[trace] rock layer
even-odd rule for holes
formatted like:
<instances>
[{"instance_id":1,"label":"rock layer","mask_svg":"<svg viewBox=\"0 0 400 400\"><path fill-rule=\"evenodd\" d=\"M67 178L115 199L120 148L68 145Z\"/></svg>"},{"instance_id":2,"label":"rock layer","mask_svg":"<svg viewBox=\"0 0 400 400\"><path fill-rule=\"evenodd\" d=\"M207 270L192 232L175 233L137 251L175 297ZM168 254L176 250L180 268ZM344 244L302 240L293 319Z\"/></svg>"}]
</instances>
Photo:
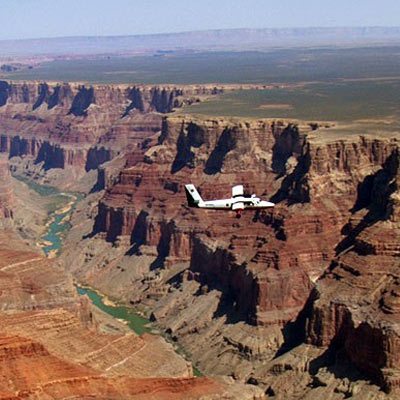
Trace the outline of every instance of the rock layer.
<instances>
[{"instance_id":1,"label":"rock layer","mask_svg":"<svg viewBox=\"0 0 400 400\"><path fill-rule=\"evenodd\" d=\"M241 296L252 304L243 308L246 314L257 323L262 323L261 314L276 309L293 308L292 318L304 304L312 286L310 282L323 272L334 253L334 243L341 239L340 231L348 215L347 209L355 199L358 182L369 172L380 165L397 145L395 141L373 141L361 137L354 142L339 141L322 145L308 138L293 125L284 126L269 122L227 123L222 120L200 121L168 118L163 126L158 145L150 148L142 157L143 162L122 171L118 184L111 188L99 205L99 213L95 229L106 232L107 240L114 241L120 236L130 236L132 245L156 246L158 256L163 259L191 261L191 271L205 276L204 280L228 286L235 294L236 301ZM281 203L274 211L264 215L253 215L233 229L231 216L211 211L184 211L183 183L196 181L205 198L229 196L230 182L248 182L246 190L263 194L269 192L272 199ZM264 287L262 274L273 276L286 268L292 268L293 282L299 282L300 286L287 282L293 294L278 285L275 301L270 282ZM236 278L226 271L239 270L242 264L245 276ZM246 291L244 277L249 273L254 286L250 285ZM327 195L336 202L334 207L324 200ZM211 239L209 245L206 238L198 239L204 232ZM235 284L225 279L235 279L240 283L235 291ZM301 235L308 238L302 245L299 239ZM286 208L285 201L294 206ZM278 302L286 300L287 306ZM283 174L279 182L275 179Z\"/></svg>"},{"instance_id":2,"label":"rock layer","mask_svg":"<svg viewBox=\"0 0 400 400\"><path fill-rule=\"evenodd\" d=\"M61 399L67 397L121 399L143 399L147 398L162 399L233 399L246 398L250 400L260 398L263 392L257 388L234 385L205 378L193 378L192 366L175 352L172 346L159 336L147 335L138 336L93 308L87 298L78 298L71 276L67 274L54 262L22 242L12 229L0 227L0 399ZM103 333L104 328L114 333Z\"/></svg>"},{"instance_id":3,"label":"rock layer","mask_svg":"<svg viewBox=\"0 0 400 400\"><path fill-rule=\"evenodd\" d=\"M13 192L10 173L7 158L1 155L0 154L0 219L4 219L1 217L8 218L6 219L12 218L13 214L12 208L14 201L13 196Z\"/></svg>"},{"instance_id":4,"label":"rock layer","mask_svg":"<svg viewBox=\"0 0 400 400\"><path fill-rule=\"evenodd\" d=\"M87 257L78 261L74 268L79 277L109 293L117 291L123 299L152 309L154 319L175 338L187 347L206 371L230 372L240 379L268 380L269 374L260 365L304 340L316 346L344 348L346 358L383 387L388 386L382 376L386 368L397 368L394 362L376 363L369 355L378 340L382 341L382 359L388 356L384 339L377 339L359 350L359 357L352 350L358 339L350 329L339 346L336 340L351 324L349 306L331 299L340 298L344 278L329 278L336 270L354 271L340 262L343 252L355 245L361 263L373 262L367 255L374 254L381 263L385 257L397 257L397 193L394 187L398 141L394 138L375 138L365 135L340 138L324 137L325 130L276 121L254 121L166 117L157 143L132 155L115 184L109 188L99 204L91 239L78 245ZM245 189L277 202L275 209L264 213L246 213L238 222L228 213L187 209L183 187L187 182L194 182L205 199L228 196L232 184L245 183ZM372 207L383 209L387 234L379 229L380 223L360 222ZM385 295L386 313L395 308L395 290ZM197 351L199 343L213 343L206 355ZM107 258L95 247L111 249ZM355 335L365 335L365 325ZM383 332L379 324L374 324L373 329ZM262 336L267 344L259 345ZM372 371L369 365L379 365ZM368 321L364 314L360 321Z\"/></svg>"},{"instance_id":5,"label":"rock layer","mask_svg":"<svg viewBox=\"0 0 400 400\"><path fill-rule=\"evenodd\" d=\"M308 328L308 342L318 345L342 347L350 360L376 382L388 390L399 386L398 373L400 366L398 352L399 335L397 314L398 310L397 291L400 249L400 227L398 215L400 189L399 148L393 150L380 169L366 179L363 184L368 184L368 191L359 190L359 195L368 197L357 198L355 211L346 227L347 235L343 242L347 248L332 262L331 270L317 285L318 300L314 304Z\"/></svg>"},{"instance_id":6,"label":"rock layer","mask_svg":"<svg viewBox=\"0 0 400 400\"><path fill-rule=\"evenodd\" d=\"M0 152L6 153L11 157L32 157L36 164L42 164L45 170L56 168L75 168L80 176L106 162L111 160L121 152L126 152L127 148L133 149L161 130L161 114L221 92L224 89L204 86L188 86L180 88L168 86L163 87L116 85L102 85L86 86L77 84L15 83L0 81Z\"/></svg>"}]
</instances>

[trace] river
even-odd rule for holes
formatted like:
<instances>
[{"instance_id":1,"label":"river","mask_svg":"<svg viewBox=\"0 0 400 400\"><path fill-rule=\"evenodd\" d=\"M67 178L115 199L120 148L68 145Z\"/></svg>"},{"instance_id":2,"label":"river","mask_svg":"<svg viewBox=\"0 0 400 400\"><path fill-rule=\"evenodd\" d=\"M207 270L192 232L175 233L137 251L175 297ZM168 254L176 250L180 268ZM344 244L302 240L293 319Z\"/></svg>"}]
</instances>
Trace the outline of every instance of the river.
<instances>
[{"instance_id":1,"label":"river","mask_svg":"<svg viewBox=\"0 0 400 400\"><path fill-rule=\"evenodd\" d=\"M81 194L60 192L55 187L40 185L32 181L19 177L17 178L25 183L43 197L51 198L48 220L46 224L46 231L41 237L38 244L49 258L58 256L62 248L63 240L71 226L69 221L72 213L76 205L83 197ZM117 319L124 322L135 332L140 335L144 333L150 333L155 331L149 326L150 321L140 315L131 308L115 304L111 302L104 296L91 288L76 284L78 295L87 295L94 305L103 311Z\"/></svg>"},{"instance_id":2,"label":"river","mask_svg":"<svg viewBox=\"0 0 400 400\"><path fill-rule=\"evenodd\" d=\"M137 313L131 308L119 305L112 304L102 295L96 291L90 288L82 286L77 286L77 290L80 295L87 295L95 306L110 315L117 319L126 322L129 328L139 335L146 333L153 333L152 329L150 325L150 321Z\"/></svg>"},{"instance_id":3,"label":"river","mask_svg":"<svg viewBox=\"0 0 400 400\"><path fill-rule=\"evenodd\" d=\"M46 224L47 230L42 236L38 244L43 250L48 257L57 257L62 249L63 240L68 230L71 226L69 221L72 213L76 205L83 197L81 194L60 192L56 188L48 186L40 185L35 182L19 177L15 177L25 183L43 197L52 197L51 205L49 208L49 217ZM93 304L102 311L123 322L133 331L139 335L146 333L156 334L156 333L149 320L139 314L132 308L117 304L112 303L108 298L92 288L76 284L78 295L87 295ZM176 343L173 343L176 351L187 359L187 357L182 348L179 348ZM202 376L201 372L193 366L194 376Z\"/></svg>"},{"instance_id":4,"label":"river","mask_svg":"<svg viewBox=\"0 0 400 400\"><path fill-rule=\"evenodd\" d=\"M32 190L39 194L41 197L46 198L46 207L48 214L48 219L46 223L46 230L37 244L44 252L49 257L56 257L61 249L64 236L70 227L69 219L76 204L83 196L78 193L69 193L61 192L56 188L51 186L41 185L29 179L19 176L15 176L13 177L24 183Z\"/></svg>"}]
</instances>

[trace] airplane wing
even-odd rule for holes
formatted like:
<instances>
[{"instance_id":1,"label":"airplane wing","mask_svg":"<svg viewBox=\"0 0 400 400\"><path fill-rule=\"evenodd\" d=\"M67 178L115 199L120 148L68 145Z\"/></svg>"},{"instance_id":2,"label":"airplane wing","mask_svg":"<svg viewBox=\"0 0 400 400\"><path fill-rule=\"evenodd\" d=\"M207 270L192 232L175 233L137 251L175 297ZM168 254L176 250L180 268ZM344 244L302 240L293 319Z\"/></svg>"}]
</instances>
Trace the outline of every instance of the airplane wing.
<instances>
[{"instance_id":1,"label":"airplane wing","mask_svg":"<svg viewBox=\"0 0 400 400\"><path fill-rule=\"evenodd\" d=\"M232 209L233 211L242 210L246 207L245 206L243 202L237 202L232 205Z\"/></svg>"},{"instance_id":2,"label":"airplane wing","mask_svg":"<svg viewBox=\"0 0 400 400\"><path fill-rule=\"evenodd\" d=\"M232 195L233 199L234 197L243 196L244 194L244 190L243 185L237 185L232 187Z\"/></svg>"}]
</instances>

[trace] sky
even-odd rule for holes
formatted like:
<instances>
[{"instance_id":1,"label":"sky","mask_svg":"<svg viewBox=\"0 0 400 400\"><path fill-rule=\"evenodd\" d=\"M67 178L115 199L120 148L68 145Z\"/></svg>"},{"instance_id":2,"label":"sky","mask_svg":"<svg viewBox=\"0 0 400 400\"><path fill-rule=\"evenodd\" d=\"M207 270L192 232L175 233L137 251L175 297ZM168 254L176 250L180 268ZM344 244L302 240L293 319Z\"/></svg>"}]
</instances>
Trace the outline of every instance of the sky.
<instances>
[{"instance_id":1,"label":"sky","mask_svg":"<svg viewBox=\"0 0 400 400\"><path fill-rule=\"evenodd\" d=\"M185 0L0 0L0 39L15 39L72 36L126 35L177 32L195 30L237 28L323 27L340 26L400 26L400 0Z\"/></svg>"}]
</instances>

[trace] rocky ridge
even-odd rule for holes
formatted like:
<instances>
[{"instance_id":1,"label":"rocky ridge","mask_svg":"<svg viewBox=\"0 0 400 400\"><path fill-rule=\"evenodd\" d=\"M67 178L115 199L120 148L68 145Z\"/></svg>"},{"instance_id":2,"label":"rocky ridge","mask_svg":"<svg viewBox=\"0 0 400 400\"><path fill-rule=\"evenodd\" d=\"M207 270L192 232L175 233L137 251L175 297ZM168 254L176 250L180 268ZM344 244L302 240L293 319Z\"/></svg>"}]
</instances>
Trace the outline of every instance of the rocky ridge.
<instances>
[{"instance_id":1,"label":"rocky ridge","mask_svg":"<svg viewBox=\"0 0 400 400\"><path fill-rule=\"evenodd\" d=\"M110 160L129 147L133 149L150 139L154 134L159 132L161 127L161 115L187 104L200 101L204 98L223 92L223 88L212 86L187 86L182 88L171 86L92 85L61 83L17 83L0 81L0 152L8 154L10 158L14 157L31 158L45 170L56 169L68 169L68 177L72 173L76 178Z\"/></svg>"},{"instance_id":2,"label":"rocky ridge","mask_svg":"<svg viewBox=\"0 0 400 400\"><path fill-rule=\"evenodd\" d=\"M342 343L348 342L344 365L354 362L360 372L358 379L361 383L363 374L385 388L396 388L382 374L388 363L374 370L363 367L370 354L368 347L360 348L360 358L350 355L355 338L349 329L348 339L335 341L341 326L347 327L348 313L339 318L330 293L340 296L341 287L330 290L331 275L343 268L340 260L353 252L353 240L360 240L360 262L365 263L366 252L372 252L380 261L383 254L397 258L398 229L395 220L397 213L397 192L392 182L397 173L395 162L399 142L396 138L361 136L332 139L324 136L324 129L276 121L256 121L166 117L156 144L128 156L126 168L100 201L93 230L86 228L86 240L79 243L71 235L72 247L80 249L73 270L79 278L134 305L153 310L153 319L188 350L206 372L229 373L239 380L262 383L272 393L289 395L285 388L272 389L271 382L279 382L271 364L274 357L303 350L289 350L304 341L314 346L304 357L313 365L313 358L324 360L317 372L304 369L303 395L317 374L323 374L325 366L335 364L337 360L321 355L317 348L333 348L333 354L342 354ZM235 220L227 213L187 209L182 185L194 181L205 198L228 196L232 184L244 182L248 193L255 192L278 203L274 210L263 213L246 213L241 220ZM380 189L372 189L374 184L388 186L389 200L380 200L375 207L388 218L383 223L387 230L384 235L380 223L357 225L358 217L368 212L373 191L381 198ZM343 384L337 378L329 378L333 382L327 392ZM353 296L352 304L363 309L363 301L355 302L352 290L344 289ZM398 367L393 360L390 364L391 375ZM382 358L388 355L386 346L382 344ZM370 390L362 385L352 392ZM80 219L87 210L77 210ZM382 272L391 281L392 272ZM385 236L388 244L379 244ZM282 370L283 382L288 375ZM375 232L374 240L368 230ZM65 255L68 260L68 246Z\"/></svg>"}]
</instances>

